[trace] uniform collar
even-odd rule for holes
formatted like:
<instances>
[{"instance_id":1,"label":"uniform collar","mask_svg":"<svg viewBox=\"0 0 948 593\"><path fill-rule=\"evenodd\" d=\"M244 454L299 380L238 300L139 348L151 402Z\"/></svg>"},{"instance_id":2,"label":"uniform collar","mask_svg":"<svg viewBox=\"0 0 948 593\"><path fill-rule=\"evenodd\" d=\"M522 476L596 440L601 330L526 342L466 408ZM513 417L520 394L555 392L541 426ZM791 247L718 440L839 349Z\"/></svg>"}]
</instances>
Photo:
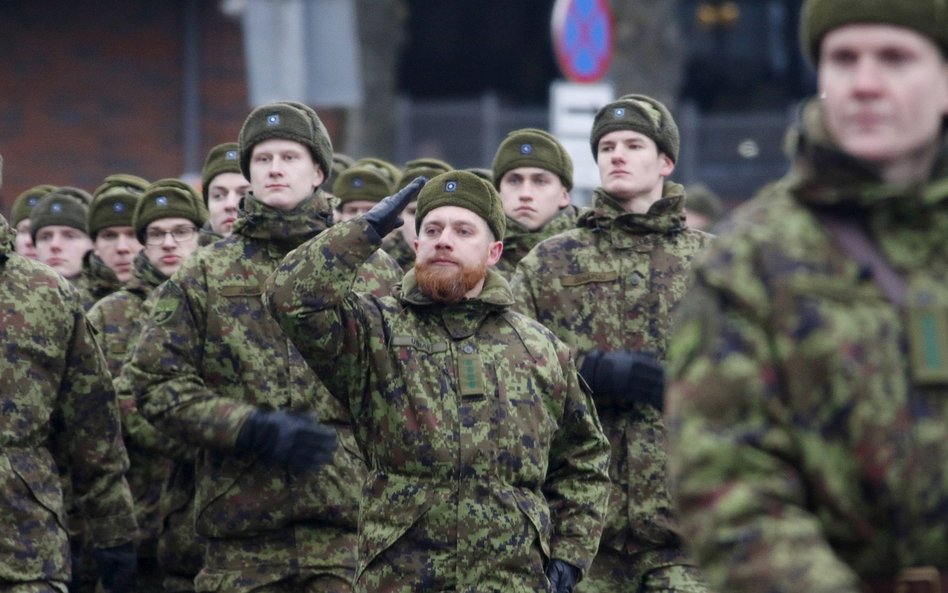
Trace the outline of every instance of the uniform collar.
<instances>
[{"instance_id":1,"label":"uniform collar","mask_svg":"<svg viewBox=\"0 0 948 593\"><path fill-rule=\"evenodd\" d=\"M659 233L664 234L678 233L685 229L684 202L684 190L680 184L667 181L663 185L662 197L650 206L646 213L630 213L623 210L620 204L601 187L595 190L592 207L579 217L576 225L600 231L613 229L621 233L639 235Z\"/></svg>"},{"instance_id":2,"label":"uniform collar","mask_svg":"<svg viewBox=\"0 0 948 593\"><path fill-rule=\"evenodd\" d=\"M317 190L313 195L299 203L295 208L289 211L279 210L268 206L254 197L252 193L248 193L242 201L240 211L233 228L233 234L253 239L268 241L288 252L333 225L332 211L323 191Z\"/></svg>"}]
</instances>

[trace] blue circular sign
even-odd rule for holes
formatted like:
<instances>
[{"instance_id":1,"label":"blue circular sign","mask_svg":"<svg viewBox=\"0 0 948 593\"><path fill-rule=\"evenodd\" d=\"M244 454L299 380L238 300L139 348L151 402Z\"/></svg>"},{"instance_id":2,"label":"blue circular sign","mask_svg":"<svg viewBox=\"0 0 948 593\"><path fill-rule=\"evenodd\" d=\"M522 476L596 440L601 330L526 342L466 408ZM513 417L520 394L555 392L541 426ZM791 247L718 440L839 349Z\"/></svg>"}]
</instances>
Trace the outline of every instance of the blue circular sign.
<instances>
[{"instance_id":1,"label":"blue circular sign","mask_svg":"<svg viewBox=\"0 0 948 593\"><path fill-rule=\"evenodd\" d=\"M606 0L558 0L554 6L552 27L556 57L562 71L567 78L577 82L596 82L606 75L612 59L614 42L614 28L612 15Z\"/></svg>"}]
</instances>

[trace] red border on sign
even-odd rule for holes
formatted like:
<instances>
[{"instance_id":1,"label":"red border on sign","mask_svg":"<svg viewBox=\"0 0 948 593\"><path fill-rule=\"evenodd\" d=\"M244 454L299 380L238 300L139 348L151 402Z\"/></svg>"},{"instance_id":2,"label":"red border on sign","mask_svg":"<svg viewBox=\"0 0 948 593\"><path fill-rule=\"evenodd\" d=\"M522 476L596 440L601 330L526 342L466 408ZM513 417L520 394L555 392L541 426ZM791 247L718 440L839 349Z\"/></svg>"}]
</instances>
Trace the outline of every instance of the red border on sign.
<instances>
[{"instance_id":1,"label":"red border on sign","mask_svg":"<svg viewBox=\"0 0 948 593\"><path fill-rule=\"evenodd\" d=\"M593 70L585 74L578 71L565 46L565 35L568 15L574 0L557 0L553 8L551 28L554 50L559 67L566 77L573 81L586 83L599 81L607 74L614 52L614 17L606 0L592 0L606 17L608 25L606 45L608 49L605 55L598 59Z\"/></svg>"}]
</instances>

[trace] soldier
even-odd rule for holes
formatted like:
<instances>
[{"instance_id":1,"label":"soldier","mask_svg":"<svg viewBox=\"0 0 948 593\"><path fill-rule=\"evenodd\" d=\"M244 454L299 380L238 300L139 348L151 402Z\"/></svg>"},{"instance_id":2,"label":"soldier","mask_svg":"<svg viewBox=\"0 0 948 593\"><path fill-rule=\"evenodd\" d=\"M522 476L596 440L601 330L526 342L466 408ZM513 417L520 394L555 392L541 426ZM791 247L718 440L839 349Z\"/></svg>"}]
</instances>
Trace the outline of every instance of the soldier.
<instances>
[{"instance_id":1,"label":"soldier","mask_svg":"<svg viewBox=\"0 0 948 593\"><path fill-rule=\"evenodd\" d=\"M266 286L269 310L353 419L360 448L365 452L370 470L360 508L358 591L550 591L566 593L588 568L598 542L606 499L608 447L589 396L583 391L567 348L538 323L508 310L512 300L506 280L488 268L500 258L505 220L499 198L490 184L467 172L449 172L433 178L418 195L416 265L403 279L400 294L379 299L351 289L358 267L399 223L398 215L425 181L421 177L359 218L340 225L289 255Z\"/></svg>"},{"instance_id":2,"label":"soldier","mask_svg":"<svg viewBox=\"0 0 948 593\"><path fill-rule=\"evenodd\" d=\"M120 289L132 277L134 257L143 249L132 227L132 217L137 203L148 182L140 177L126 174L115 174L106 177L103 183L94 191L87 215L87 233L93 242L93 249L83 257L83 270L79 285L94 302Z\"/></svg>"},{"instance_id":3,"label":"soldier","mask_svg":"<svg viewBox=\"0 0 948 593\"><path fill-rule=\"evenodd\" d=\"M356 527L359 487L366 474L343 409L329 394L264 309L260 298L263 282L288 252L331 225L331 209L320 187L331 160L333 146L323 125L314 110L300 103L278 101L252 110L239 133L239 163L251 186L230 237L201 249L155 292L152 314L144 321L136 348L123 371L143 416L163 432L201 450L197 462L196 531L208 539L203 567L195 580L195 589L227 592L300 590L350 592L356 561ZM358 286L387 295L399 277L398 265L381 251L364 266Z\"/></svg>"},{"instance_id":4,"label":"soldier","mask_svg":"<svg viewBox=\"0 0 948 593\"><path fill-rule=\"evenodd\" d=\"M42 198L30 213L32 239L37 251L37 260L50 266L75 285L82 274L83 256L93 248L93 244L86 232L87 205L69 193L58 188ZM81 295L86 309L92 304L88 295Z\"/></svg>"},{"instance_id":5,"label":"soldier","mask_svg":"<svg viewBox=\"0 0 948 593\"><path fill-rule=\"evenodd\" d=\"M571 158L565 149L553 135L538 129L526 128L510 132L498 147L491 166L494 186L498 190L507 218L507 231L505 235L503 254L495 269L509 278L513 273L518 262L539 242L558 233L574 228L579 210L570 204L570 191L573 185L573 167Z\"/></svg>"},{"instance_id":6,"label":"soldier","mask_svg":"<svg viewBox=\"0 0 948 593\"><path fill-rule=\"evenodd\" d=\"M937 592L948 584L948 338L948 158L944 134L948 102L948 13L942 0L806 0L800 19L803 52L817 66L819 97L803 109L791 173L739 208L698 267L670 346L667 420L670 436L670 465L683 531L713 588L734 593L805 591Z\"/></svg>"},{"instance_id":7,"label":"soldier","mask_svg":"<svg viewBox=\"0 0 948 593\"><path fill-rule=\"evenodd\" d=\"M26 190L15 199L11 212L10 226L16 231L15 248L17 253L31 259L37 259L36 250L31 235L31 226L30 215L32 210L42 197L56 189L56 186L45 184L32 187Z\"/></svg>"},{"instance_id":8,"label":"soldier","mask_svg":"<svg viewBox=\"0 0 948 593\"><path fill-rule=\"evenodd\" d=\"M576 228L541 242L521 262L511 282L519 310L540 321L571 346L580 360L580 373L589 384L612 449L610 472L612 483L609 510L599 551L589 577L578 590L585 592L668 591L703 592L706 588L682 549L665 484L666 472L665 438L661 412L663 380L662 368L672 311L685 290L691 261L709 241L708 234L686 228L684 221L684 197L681 185L667 181L678 159L679 137L675 121L662 103L642 95L627 95L601 108L595 116L590 141L603 185L595 190L592 207L579 217Z\"/></svg>"},{"instance_id":9,"label":"soldier","mask_svg":"<svg viewBox=\"0 0 948 593\"><path fill-rule=\"evenodd\" d=\"M202 195L209 214L209 227L202 229L208 237L203 243L208 244L218 239L230 236L239 211L240 203L250 186L248 181L241 172L238 158L239 148L237 143L231 142L217 145L208 152L202 171Z\"/></svg>"},{"instance_id":10,"label":"soldier","mask_svg":"<svg viewBox=\"0 0 948 593\"><path fill-rule=\"evenodd\" d=\"M0 215L0 334L5 349L0 365L0 397L3 401L0 477L4 489L0 501L0 520L4 527L0 556L0 588L11 591L65 593L70 579L70 547L66 524L66 504L59 472L68 468L73 496L85 520L93 556L97 559L106 592L131 592L135 561L132 539L136 530L131 498L123 474L129 465L121 437L118 409L106 365L83 311L76 289L54 271L14 252L14 231Z\"/></svg>"},{"instance_id":11,"label":"soldier","mask_svg":"<svg viewBox=\"0 0 948 593\"><path fill-rule=\"evenodd\" d=\"M337 208L339 213L339 220L344 221L350 220L365 213L380 200L394 191L394 185L381 169L370 166L356 165L345 170L338 177L332 188L332 193L339 200Z\"/></svg>"},{"instance_id":12,"label":"soldier","mask_svg":"<svg viewBox=\"0 0 948 593\"><path fill-rule=\"evenodd\" d=\"M170 480L172 469L172 458L180 458L184 468L177 473L182 474L190 467L193 476L193 460L188 449L159 432L141 417L133 399L119 380L123 361L137 340L139 322L148 307L145 300L155 288L170 277L198 248L198 229L207 222L207 213L202 200L189 185L175 179L162 179L147 186L133 213L133 232L144 247L134 260L134 274L121 290L103 298L89 310L89 320L98 331L111 374L115 378L130 464L127 479L134 499L139 530L137 540L138 560L138 583L140 591L161 591L164 576L177 577L183 574L191 581L200 568L203 546L196 546L196 552L182 555L181 550L168 550L174 560L159 567L158 549L163 517L173 509L160 509L162 489ZM166 530L165 540L175 537L175 541L196 540L195 535L187 524L175 523L173 527L185 530L184 537ZM179 493L168 492L165 496L179 498ZM193 495L193 477L188 482ZM181 476L174 483L181 488Z\"/></svg>"}]
</instances>

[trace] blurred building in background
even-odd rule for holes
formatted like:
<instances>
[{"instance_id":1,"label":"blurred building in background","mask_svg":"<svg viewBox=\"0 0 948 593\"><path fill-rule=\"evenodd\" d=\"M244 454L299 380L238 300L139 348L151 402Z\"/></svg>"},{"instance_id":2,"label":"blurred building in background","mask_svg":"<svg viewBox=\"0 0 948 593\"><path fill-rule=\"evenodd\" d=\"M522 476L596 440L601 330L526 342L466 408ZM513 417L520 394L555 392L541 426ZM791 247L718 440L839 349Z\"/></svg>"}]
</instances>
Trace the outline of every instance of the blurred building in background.
<instances>
[{"instance_id":1,"label":"blurred building in background","mask_svg":"<svg viewBox=\"0 0 948 593\"><path fill-rule=\"evenodd\" d=\"M301 100L315 106L328 126L337 150L356 156L375 155L400 163L417 156L439 156L460 167L486 166L499 141L511 129L528 126L550 127L550 84L563 78L553 54L550 25L554 0L480 0L473 2L422 0L82 0L6 0L0 4L0 148L6 164L0 209L5 214L16 194L40 182L94 188L111 172L130 172L150 179L196 174L210 146L234 139L252 104L277 98ZM673 179L685 183L702 181L730 201L743 199L787 168L780 144L798 101L813 91L813 81L796 48L796 18L802 0L613 0L615 55L606 81L619 93L640 92L655 96L670 104L682 129L681 160Z\"/></svg>"}]
</instances>

